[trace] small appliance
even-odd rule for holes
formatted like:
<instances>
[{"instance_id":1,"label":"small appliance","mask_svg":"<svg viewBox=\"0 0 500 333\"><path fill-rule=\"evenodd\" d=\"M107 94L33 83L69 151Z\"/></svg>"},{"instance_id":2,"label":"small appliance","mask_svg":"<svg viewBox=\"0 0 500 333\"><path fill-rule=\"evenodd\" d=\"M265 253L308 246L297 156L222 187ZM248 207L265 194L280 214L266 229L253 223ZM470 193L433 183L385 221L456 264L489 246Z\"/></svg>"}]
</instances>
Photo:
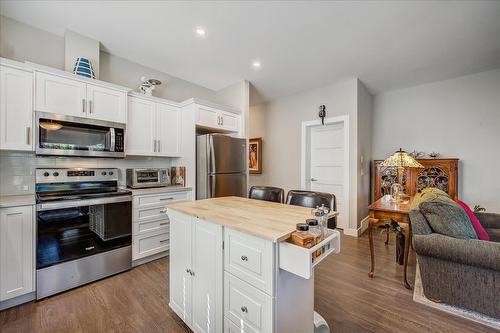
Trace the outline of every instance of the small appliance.
<instances>
[{"instance_id":1,"label":"small appliance","mask_svg":"<svg viewBox=\"0 0 500 333\"><path fill-rule=\"evenodd\" d=\"M166 168L132 168L126 170L126 181L127 187L132 188L141 188L160 187L169 186L171 182L170 179L170 169Z\"/></svg>"}]
</instances>

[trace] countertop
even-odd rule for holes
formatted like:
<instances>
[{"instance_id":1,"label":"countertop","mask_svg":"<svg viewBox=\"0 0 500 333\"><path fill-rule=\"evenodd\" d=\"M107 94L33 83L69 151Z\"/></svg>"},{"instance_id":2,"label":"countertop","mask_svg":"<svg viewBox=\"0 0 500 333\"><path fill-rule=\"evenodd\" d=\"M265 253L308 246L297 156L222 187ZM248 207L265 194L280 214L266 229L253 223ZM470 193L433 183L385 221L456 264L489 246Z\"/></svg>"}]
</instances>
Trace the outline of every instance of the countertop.
<instances>
[{"instance_id":1,"label":"countertop","mask_svg":"<svg viewBox=\"0 0 500 333\"><path fill-rule=\"evenodd\" d=\"M122 188L132 192L132 195L141 195L150 194L163 193L176 192L191 191L192 189L191 187L173 186L168 186L164 187L144 188L139 189L135 189L124 187Z\"/></svg>"},{"instance_id":2,"label":"countertop","mask_svg":"<svg viewBox=\"0 0 500 333\"><path fill-rule=\"evenodd\" d=\"M0 196L0 208L14 207L17 206L35 205L36 201L36 198L34 194L29 194L25 195L14 195Z\"/></svg>"},{"instance_id":3,"label":"countertop","mask_svg":"<svg viewBox=\"0 0 500 333\"><path fill-rule=\"evenodd\" d=\"M311 208L276 203L258 200L235 197L223 197L187 202L170 204L165 207L173 210L214 223L229 227L235 230L275 242L283 241L289 238L292 232L296 230L296 223L304 223L306 219L311 218ZM337 215L337 212L332 212L331 216Z\"/></svg>"}]
</instances>

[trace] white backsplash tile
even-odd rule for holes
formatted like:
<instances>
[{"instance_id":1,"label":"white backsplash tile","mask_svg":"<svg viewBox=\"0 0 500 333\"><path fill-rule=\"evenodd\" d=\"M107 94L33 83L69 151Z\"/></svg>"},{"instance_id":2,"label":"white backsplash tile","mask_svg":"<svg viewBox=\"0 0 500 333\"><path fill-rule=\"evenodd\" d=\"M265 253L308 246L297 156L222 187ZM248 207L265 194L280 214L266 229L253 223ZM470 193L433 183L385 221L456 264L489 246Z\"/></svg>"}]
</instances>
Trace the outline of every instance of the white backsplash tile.
<instances>
[{"instance_id":1,"label":"white backsplash tile","mask_svg":"<svg viewBox=\"0 0 500 333\"><path fill-rule=\"evenodd\" d=\"M9 195L30 194L34 193L35 173L35 168L72 168L76 167L91 168L119 168L119 185L125 185L126 181L125 177L127 168L156 167L171 168L173 158L137 157L128 157L124 159L90 158L54 157L36 156L32 153L11 152L4 151L0 153L0 195Z\"/></svg>"}]
</instances>

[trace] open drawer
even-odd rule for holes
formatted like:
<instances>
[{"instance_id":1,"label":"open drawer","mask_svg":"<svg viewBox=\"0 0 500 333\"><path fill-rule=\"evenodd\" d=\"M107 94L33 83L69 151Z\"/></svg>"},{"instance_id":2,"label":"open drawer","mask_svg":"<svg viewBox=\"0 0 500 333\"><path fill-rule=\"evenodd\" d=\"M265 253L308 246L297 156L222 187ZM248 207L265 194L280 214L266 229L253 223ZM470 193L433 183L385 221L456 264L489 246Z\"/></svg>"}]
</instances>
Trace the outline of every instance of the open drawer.
<instances>
[{"instance_id":1,"label":"open drawer","mask_svg":"<svg viewBox=\"0 0 500 333\"><path fill-rule=\"evenodd\" d=\"M328 229L328 236L320 243L310 248L306 248L284 241L279 243L279 268L309 280L312 275L314 267L332 253L339 253L340 249L340 232ZM322 254L316 257L315 252L323 248Z\"/></svg>"}]
</instances>

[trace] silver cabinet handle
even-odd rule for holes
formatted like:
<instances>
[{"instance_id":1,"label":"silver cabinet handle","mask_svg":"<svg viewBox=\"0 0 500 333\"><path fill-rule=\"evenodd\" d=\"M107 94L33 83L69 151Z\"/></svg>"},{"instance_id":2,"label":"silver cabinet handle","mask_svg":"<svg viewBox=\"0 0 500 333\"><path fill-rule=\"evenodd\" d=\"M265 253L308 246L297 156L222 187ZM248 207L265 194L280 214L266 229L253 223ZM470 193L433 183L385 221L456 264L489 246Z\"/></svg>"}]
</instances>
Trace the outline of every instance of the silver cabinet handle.
<instances>
[{"instance_id":1,"label":"silver cabinet handle","mask_svg":"<svg viewBox=\"0 0 500 333\"><path fill-rule=\"evenodd\" d=\"M158 140L158 152L161 152L161 140Z\"/></svg>"},{"instance_id":2,"label":"silver cabinet handle","mask_svg":"<svg viewBox=\"0 0 500 333\"><path fill-rule=\"evenodd\" d=\"M221 125L223 126L223 118L224 120L223 116L220 117L221 121Z\"/></svg>"},{"instance_id":3,"label":"silver cabinet handle","mask_svg":"<svg viewBox=\"0 0 500 333\"><path fill-rule=\"evenodd\" d=\"M221 118L222 117L218 116L217 117L218 121L217 119L218 125L221 125Z\"/></svg>"},{"instance_id":4,"label":"silver cabinet handle","mask_svg":"<svg viewBox=\"0 0 500 333\"><path fill-rule=\"evenodd\" d=\"M82 112L85 113L86 113L86 100L84 99L82 99Z\"/></svg>"},{"instance_id":5,"label":"silver cabinet handle","mask_svg":"<svg viewBox=\"0 0 500 333\"><path fill-rule=\"evenodd\" d=\"M92 114L92 100L89 100L88 104L89 108L89 113Z\"/></svg>"},{"instance_id":6,"label":"silver cabinet handle","mask_svg":"<svg viewBox=\"0 0 500 333\"><path fill-rule=\"evenodd\" d=\"M175 198L171 197L168 197L164 198L160 198L160 201L172 200Z\"/></svg>"},{"instance_id":7,"label":"silver cabinet handle","mask_svg":"<svg viewBox=\"0 0 500 333\"><path fill-rule=\"evenodd\" d=\"M166 222L165 223L161 223L158 225L162 226L167 225L170 223Z\"/></svg>"},{"instance_id":8,"label":"silver cabinet handle","mask_svg":"<svg viewBox=\"0 0 500 333\"><path fill-rule=\"evenodd\" d=\"M248 308L246 306L242 306L241 309L242 312L247 313L248 313Z\"/></svg>"},{"instance_id":9,"label":"silver cabinet handle","mask_svg":"<svg viewBox=\"0 0 500 333\"><path fill-rule=\"evenodd\" d=\"M165 213L168 211L166 209L162 209L161 211L160 209L160 213Z\"/></svg>"},{"instance_id":10,"label":"silver cabinet handle","mask_svg":"<svg viewBox=\"0 0 500 333\"><path fill-rule=\"evenodd\" d=\"M26 142L28 145L31 143L31 129L30 127L26 127L26 133L27 137Z\"/></svg>"},{"instance_id":11,"label":"silver cabinet handle","mask_svg":"<svg viewBox=\"0 0 500 333\"><path fill-rule=\"evenodd\" d=\"M168 241L168 239L163 239L165 240L161 240L158 242L163 243Z\"/></svg>"},{"instance_id":12,"label":"silver cabinet handle","mask_svg":"<svg viewBox=\"0 0 500 333\"><path fill-rule=\"evenodd\" d=\"M242 255L241 258L242 261L248 261L248 257L246 255Z\"/></svg>"},{"instance_id":13,"label":"silver cabinet handle","mask_svg":"<svg viewBox=\"0 0 500 333\"><path fill-rule=\"evenodd\" d=\"M154 152L156 152L156 140L153 140L154 144Z\"/></svg>"},{"instance_id":14,"label":"silver cabinet handle","mask_svg":"<svg viewBox=\"0 0 500 333\"><path fill-rule=\"evenodd\" d=\"M317 181L317 179L313 178L311 178L310 181L313 182Z\"/></svg>"}]
</instances>

